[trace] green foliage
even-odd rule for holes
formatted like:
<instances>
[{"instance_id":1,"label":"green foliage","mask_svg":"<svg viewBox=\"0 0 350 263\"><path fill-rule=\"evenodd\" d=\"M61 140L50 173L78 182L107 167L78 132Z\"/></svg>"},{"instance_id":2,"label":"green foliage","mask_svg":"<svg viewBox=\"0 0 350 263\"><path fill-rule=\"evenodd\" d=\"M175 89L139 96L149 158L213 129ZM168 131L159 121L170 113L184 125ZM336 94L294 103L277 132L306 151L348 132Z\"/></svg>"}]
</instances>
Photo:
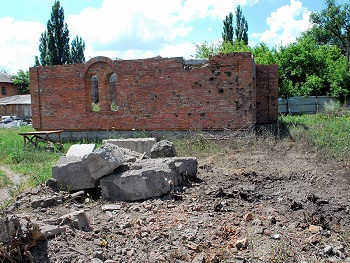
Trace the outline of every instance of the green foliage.
<instances>
[{"instance_id":1,"label":"green foliage","mask_svg":"<svg viewBox=\"0 0 350 263\"><path fill-rule=\"evenodd\" d=\"M29 94L30 91L29 86L30 80L29 71L27 70L28 71L19 70L17 73L17 74L12 75L11 78L14 84L20 87L20 94Z\"/></svg>"},{"instance_id":2,"label":"green foliage","mask_svg":"<svg viewBox=\"0 0 350 263\"><path fill-rule=\"evenodd\" d=\"M338 97L345 97L349 91L347 87L347 81L345 63L344 64L345 57L341 54L341 50L335 46L325 45L319 46L309 35L304 35L295 42L280 48L277 55L279 67L279 95L283 97L292 96L327 95Z\"/></svg>"},{"instance_id":3,"label":"green foliage","mask_svg":"<svg viewBox=\"0 0 350 263\"><path fill-rule=\"evenodd\" d=\"M243 14L242 15L242 10L240 6L241 5L238 5L236 11L236 20L235 33L236 39L238 42L242 42L246 45L248 45L248 24Z\"/></svg>"},{"instance_id":4,"label":"green foliage","mask_svg":"<svg viewBox=\"0 0 350 263\"><path fill-rule=\"evenodd\" d=\"M252 50L251 48L242 41L235 40L235 41L231 43L232 42L223 42L222 45L219 50L222 53L242 52L251 52Z\"/></svg>"},{"instance_id":5,"label":"green foliage","mask_svg":"<svg viewBox=\"0 0 350 263\"><path fill-rule=\"evenodd\" d=\"M81 37L76 36L73 40L71 44L71 48L70 61L72 64L85 63L85 58L84 54L85 46L85 42L83 41Z\"/></svg>"},{"instance_id":6,"label":"green foliage","mask_svg":"<svg viewBox=\"0 0 350 263\"><path fill-rule=\"evenodd\" d=\"M342 51L344 55L346 53L347 41L347 31L350 27L350 7L349 3L341 4L336 4L336 0L325 0L326 8L318 12L311 12L310 21L315 25L306 33L313 36L317 43L321 45L327 44L334 45L338 46Z\"/></svg>"},{"instance_id":7,"label":"green foliage","mask_svg":"<svg viewBox=\"0 0 350 263\"><path fill-rule=\"evenodd\" d=\"M235 28L233 28L233 16L232 12L230 12L223 22L224 26L223 27L223 31L222 35L223 43L228 42L234 43L234 35L235 37L235 41L242 42L246 45L248 45L248 24L242 12L240 5L238 5L235 14L236 17L235 22Z\"/></svg>"},{"instance_id":8,"label":"green foliage","mask_svg":"<svg viewBox=\"0 0 350 263\"><path fill-rule=\"evenodd\" d=\"M226 16L225 20L223 22L224 26L223 27L223 31L222 36L223 42L233 42L233 15L231 11L228 16Z\"/></svg>"},{"instance_id":9,"label":"green foliage","mask_svg":"<svg viewBox=\"0 0 350 263\"><path fill-rule=\"evenodd\" d=\"M277 64L278 60L278 54L275 48L270 49L266 44L261 42L259 44L252 48L252 52L254 57L255 63L260 64Z\"/></svg>"}]
</instances>

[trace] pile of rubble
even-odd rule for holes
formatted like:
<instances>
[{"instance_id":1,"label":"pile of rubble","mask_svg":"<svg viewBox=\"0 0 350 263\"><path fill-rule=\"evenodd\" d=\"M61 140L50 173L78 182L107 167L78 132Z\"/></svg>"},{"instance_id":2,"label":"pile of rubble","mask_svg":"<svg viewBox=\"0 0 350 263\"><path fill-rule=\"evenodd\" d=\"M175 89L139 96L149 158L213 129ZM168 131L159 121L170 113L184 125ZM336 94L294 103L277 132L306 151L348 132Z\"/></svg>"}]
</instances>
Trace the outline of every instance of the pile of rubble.
<instances>
[{"instance_id":1,"label":"pile of rubble","mask_svg":"<svg viewBox=\"0 0 350 263\"><path fill-rule=\"evenodd\" d=\"M176 151L172 142L164 140L154 144L150 150L151 159L146 155L146 151L142 154L126 148L122 148L107 140L101 147L96 149L94 144L87 144L73 145L69 150L65 156L60 157L57 163L52 169L53 178L57 180L59 187L71 190L83 190L97 187L101 188L102 197L107 200L114 201L130 201L143 200L168 194L174 188L182 185L187 179L196 177L198 163L196 158L192 157L175 157Z\"/></svg>"},{"instance_id":2,"label":"pile of rubble","mask_svg":"<svg viewBox=\"0 0 350 263\"><path fill-rule=\"evenodd\" d=\"M147 140L131 139L127 143L114 140L104 141L102 146L97 149L95 144L77 144L72 146L65 156L61 156L56 164L52 168L53 177L45 184L56 194L42 197L30 194L30 204L33 209L39 208L41 209L62 204L68 200L79 198L85 195L87 191L100 188L102 198L108 201L129 201L144 200L169 194L174 189L181 186L189 180L196 179L198 162L195 157L176 157L176 151L173 143L165 140L157 143L153 138ZM6 258L10 261L14 260L13 256L20 250L23 257L32 262L29 249L41 241L46 240L66 231L68 227L89 231L90 225L84 210L78 210L64 215L47 222L33 220L30 216L10 213L17 208L8 207L7 214L0 215L0 258ZM119 147L118 143L124 145L134 145L130 149ZM133 151L135 149L144 153ZM106 206L114 206L113 203Z\"/></svg>"}]
</instances>

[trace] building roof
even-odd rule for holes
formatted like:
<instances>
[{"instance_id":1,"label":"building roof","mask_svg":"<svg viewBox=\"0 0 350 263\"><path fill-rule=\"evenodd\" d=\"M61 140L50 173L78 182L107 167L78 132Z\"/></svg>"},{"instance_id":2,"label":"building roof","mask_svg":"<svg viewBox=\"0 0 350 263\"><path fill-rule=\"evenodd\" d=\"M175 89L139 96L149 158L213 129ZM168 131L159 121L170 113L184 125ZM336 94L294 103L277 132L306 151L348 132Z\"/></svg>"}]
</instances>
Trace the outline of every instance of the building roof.
<instances>
[{"instance_id":1,"label":"building roof","mask_svg":"<svg viewBox=\"0 0 350 263\"><path fill-rule=\"evenodd\" d=\"M8 97L0 98L0 105L11 105L18 104L22 105L25 104L30 105L31 103L31 95L29 94L25 95L20 95L12 96Z\"/></svg>"},{"instance_id":2,"label":"building roof","mask_svg":"<svg viewBox=\"0 0 350 263\"><path fill-rule=\"evenodd\" d=\"M11 76L10 75L6 73L0 72L0 83L13 83L11 79Z\"/></svg>"}]
</instances>

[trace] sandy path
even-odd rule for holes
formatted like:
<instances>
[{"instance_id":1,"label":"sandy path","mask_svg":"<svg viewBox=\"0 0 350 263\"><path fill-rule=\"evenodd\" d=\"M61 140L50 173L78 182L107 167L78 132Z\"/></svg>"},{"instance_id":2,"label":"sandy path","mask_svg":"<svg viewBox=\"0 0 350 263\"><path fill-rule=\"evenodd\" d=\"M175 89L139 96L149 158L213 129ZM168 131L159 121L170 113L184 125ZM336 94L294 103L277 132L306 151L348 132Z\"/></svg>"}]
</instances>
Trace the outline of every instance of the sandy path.
<instances>
[{"instance_id":1,"label":"sandy path","mask_svg":"<svg viewBox=\"0 0 350 263\"><path fill-rule=\"evenodd\" d=\"M0 170L4 172L9 178L13 183L14 185L18 185L19 184L25 180L25 177L22 175L14 173L13 171L6 166L2 165L0 165ZM9 190L12 185L8 186L2 187L0 189L0 206L10 197Z\"/></svg>"}]
</instances>

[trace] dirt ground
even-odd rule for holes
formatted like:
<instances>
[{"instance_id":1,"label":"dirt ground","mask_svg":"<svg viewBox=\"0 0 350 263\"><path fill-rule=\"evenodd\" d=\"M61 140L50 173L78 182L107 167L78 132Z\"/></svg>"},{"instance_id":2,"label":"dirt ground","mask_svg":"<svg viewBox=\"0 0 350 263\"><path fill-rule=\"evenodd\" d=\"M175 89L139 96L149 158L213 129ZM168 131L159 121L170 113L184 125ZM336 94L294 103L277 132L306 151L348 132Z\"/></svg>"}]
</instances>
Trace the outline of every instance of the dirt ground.
<instances>
[{"instance_id":1,"label":"dirt ground","mask_svg":"<svg viewBox=\"0 0 350 263\"><path fill-rule=\"evenodd\" d=\"M104 211L103 206L109 203L99 198L98 191L87 193L79 200L66 198L63 203L48 207L32 208L30 200L34 196L51 196L57 194L45 186L40 186L21 195L12 207L12 213L26 215L35 221L50 222L57 222L57 218L74 211L84 210L89 221L90 229L79 230L69 226L66 231L45 241L41 241L29 250L34 262L189 262L350 262L350 186L349 164L347 160L340 161L330 160L321 157L315 152L307 152L301 143L285 140L280 142L263 144L259 147L233 147L222 154L216 154L199 159L198 179L164 197L138 202L115 202L115 210ZM68 193L61 193L64 197Z\"/></svg>"}]
</instances>

